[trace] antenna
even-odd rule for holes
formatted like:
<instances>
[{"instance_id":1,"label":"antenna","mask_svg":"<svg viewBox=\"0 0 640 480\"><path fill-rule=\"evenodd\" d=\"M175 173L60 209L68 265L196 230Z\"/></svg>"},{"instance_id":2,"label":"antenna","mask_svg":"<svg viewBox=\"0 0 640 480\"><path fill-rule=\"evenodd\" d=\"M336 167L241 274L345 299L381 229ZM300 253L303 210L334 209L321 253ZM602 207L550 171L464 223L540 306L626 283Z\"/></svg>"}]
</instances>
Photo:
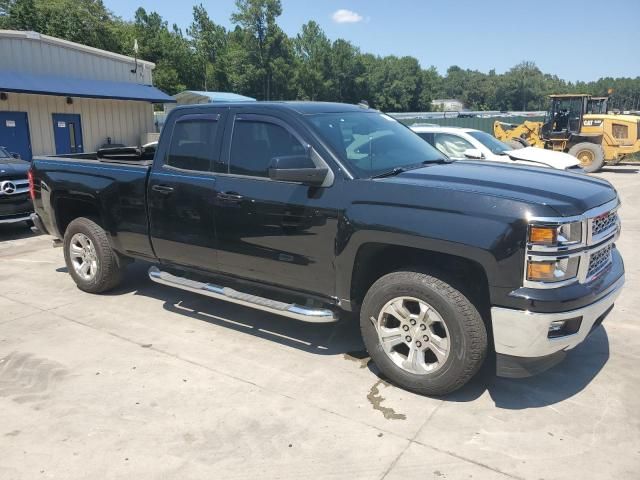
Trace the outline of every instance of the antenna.
<instances>
[{"instance_id":1,"label":"antenna","mask_svg":"<svg viewBox=\"0 0 640 480\"><path fill-rule=\"evenodd\" d=\"M137 72L138 66L137 61L137 57L139 50L138 42L137 39L134 39L134 43L133 47L134 53L134 62L135 68L130 70L132 74L136 74Z\"/></svg>"}]
</instances>

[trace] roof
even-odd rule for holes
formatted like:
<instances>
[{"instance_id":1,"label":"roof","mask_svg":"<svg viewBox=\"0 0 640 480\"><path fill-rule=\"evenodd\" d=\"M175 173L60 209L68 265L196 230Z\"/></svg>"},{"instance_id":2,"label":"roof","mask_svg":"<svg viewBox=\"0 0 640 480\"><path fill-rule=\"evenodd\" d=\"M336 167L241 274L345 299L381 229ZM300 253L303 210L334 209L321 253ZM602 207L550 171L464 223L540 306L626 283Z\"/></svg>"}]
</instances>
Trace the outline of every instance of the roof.
<instances>
[{"instance_id":1,"label":"roof","mask_svg":"<svg viewBox=\"0 0 640 480\"><path fill-rule=\"evenodd\" d=\"M42 42L66 48L77 50L95 55L126 62L132 62L136 61L147 66L152 69L155 68L155 63L108 51L88 46L62 39L46 35L31 31L5 30L0 30L0 38L5 38L22 39Z\"/></svg>"},{"instance_id":2,"label":"roof","mask_svg":"<svg viewBox=\"0 0 640 480\"><path fill-rule=\"evenodd\" d=\"M324 102L298 101L259 101L254 103L242 102L226 102L224 107L244 107L287 110L295 112L304 115L327 113L333 113L360 112L364 111L369 112L378 112L376 110L351 104ZM180 105L175 109L185 109L195 107L208 107L215 108L215 104L201 105Z\"/></svg>"},{"instance_id":3,"label":"roof","mask_svg":"<svg viewBox=\"0 0 640 480\"><path fill-rule=\"evenodd\" d=\"M251 101L255 101L255 98L245 96L233 93L227 92L197 91L187 90L174 95L175 101L188 103L192 101L200 101L204 100L208 102L232 102Z\"/></svg>"},{"instance_id":4,"label":"roof","mask_svg":"<svg viewBox=\"0 0 640 480\"><path fill-rule=\"evenodd\" d=\"M131 100L144 101L155 103L174 103L174 99L160 90L150 85L125 82L119 82L76 78L42 74L6 71L0 71L0 91L48 95L54 95L91 98Z\"/></svg>"}]
</instances>

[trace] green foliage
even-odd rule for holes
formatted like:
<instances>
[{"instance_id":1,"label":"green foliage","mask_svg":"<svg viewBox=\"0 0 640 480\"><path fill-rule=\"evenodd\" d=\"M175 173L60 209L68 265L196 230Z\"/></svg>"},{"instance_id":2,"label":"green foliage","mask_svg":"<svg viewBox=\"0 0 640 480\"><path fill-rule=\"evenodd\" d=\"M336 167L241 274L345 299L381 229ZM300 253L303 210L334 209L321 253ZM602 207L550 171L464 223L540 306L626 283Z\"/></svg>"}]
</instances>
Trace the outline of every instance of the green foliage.
<instances>
[{"instance_id":1,"label":"green foliage","mask_svg":"<svg viewBox=\"0 0 640 480\"><path fill-rule=\"evenodd\" d=\"M423 69L414 57L378 56L364 53L343 38L331 41L315 20L304 24L298 34L289 39L276 22L282 13L281 0L236 0L236 11L230 16L235 28L228 31L213 19L202 4L193 7L193 20L185 34L175 25L171 25L157 13L139 8L132 20L123 20L108 10L102 0L0 0L0 28L37 31L41 33L132 56L134 40L139 44L139 58L155 62L154 83L167 93L174 94L185 89L231 91L261 99L302 99L356 103L365 99L374 107L389 111L424 111L432 109L431 100L438 98L457 98L471 110L544 110L547 105L547 95L553 93L586 93L610 96L609 108L640 109L640 78L602 78L594 82L567 82L554 75L543 73L533 62L524 61L501 75L492 70L488 73L452 66L441 76L433 66Z\"/></svg>"}]
</instances>

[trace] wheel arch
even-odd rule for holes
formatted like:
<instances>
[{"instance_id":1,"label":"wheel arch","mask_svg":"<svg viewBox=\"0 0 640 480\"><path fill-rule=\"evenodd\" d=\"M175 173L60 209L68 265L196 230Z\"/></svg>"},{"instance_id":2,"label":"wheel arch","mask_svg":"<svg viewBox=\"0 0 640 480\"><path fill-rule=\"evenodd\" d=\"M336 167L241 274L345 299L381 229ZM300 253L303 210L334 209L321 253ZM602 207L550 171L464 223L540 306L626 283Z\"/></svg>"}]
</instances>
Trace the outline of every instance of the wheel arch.
<instances>
[{"instance_id":1,"label":"wheel arch","mask_svg":"<svg viewBox=\"0 0 640 480\"><path fill-rule=\"evenodd\" d=\"M349 289L349 296L352 309L357 310L370 287L378 279L386 274L399 270L420 271L438 275L458 288L474 300L480 309L488 306L490 301L489 280L486 269L478 260L436 250L428 250L404 245L370 242L361 245L356 253L352 268Z\"/></svg>"}]
</instances>

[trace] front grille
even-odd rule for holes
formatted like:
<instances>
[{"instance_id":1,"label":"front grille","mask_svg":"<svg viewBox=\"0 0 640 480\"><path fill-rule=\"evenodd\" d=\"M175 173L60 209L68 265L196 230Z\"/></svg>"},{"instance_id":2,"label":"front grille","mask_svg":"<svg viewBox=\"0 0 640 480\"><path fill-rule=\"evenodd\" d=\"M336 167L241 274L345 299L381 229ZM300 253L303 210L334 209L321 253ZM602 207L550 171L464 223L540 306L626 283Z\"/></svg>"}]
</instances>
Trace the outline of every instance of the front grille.
<instances>
[{"instance_id":1,"label":"front grille","mask_svg":"<svg viewBox=\"0 0 640 480\"><path fill-rule=\"evenodd\" d=\"M29 189L29 184L28 179L22 178L14 179L8 178L0 178L0 198L13 197L22 194L28 193Z\"/></svg>"},{"instance_id":2,"label":"front grille","mask_svg":"<svg viewBox=\"0 0 640 480\"><path fill-rule=\"evenodd\" d=\"M618 221L618 216L616 211L611 211L592 220L592 226L591 231L592 237L596 237L614 228Z\"/></svg>"},{"instance_id":3,"label":"front grille","mask_svg":"<svg viewBox=\"0 0 640 480\"><path fill-rule=\"evenodd\" d=\"M588 279L590 279L599 273L611 263L611 253L613 249L613 244L610 244L605 247L591 255L589 261L589 266L587 276Z\"/></svg>"}]
</instances>

